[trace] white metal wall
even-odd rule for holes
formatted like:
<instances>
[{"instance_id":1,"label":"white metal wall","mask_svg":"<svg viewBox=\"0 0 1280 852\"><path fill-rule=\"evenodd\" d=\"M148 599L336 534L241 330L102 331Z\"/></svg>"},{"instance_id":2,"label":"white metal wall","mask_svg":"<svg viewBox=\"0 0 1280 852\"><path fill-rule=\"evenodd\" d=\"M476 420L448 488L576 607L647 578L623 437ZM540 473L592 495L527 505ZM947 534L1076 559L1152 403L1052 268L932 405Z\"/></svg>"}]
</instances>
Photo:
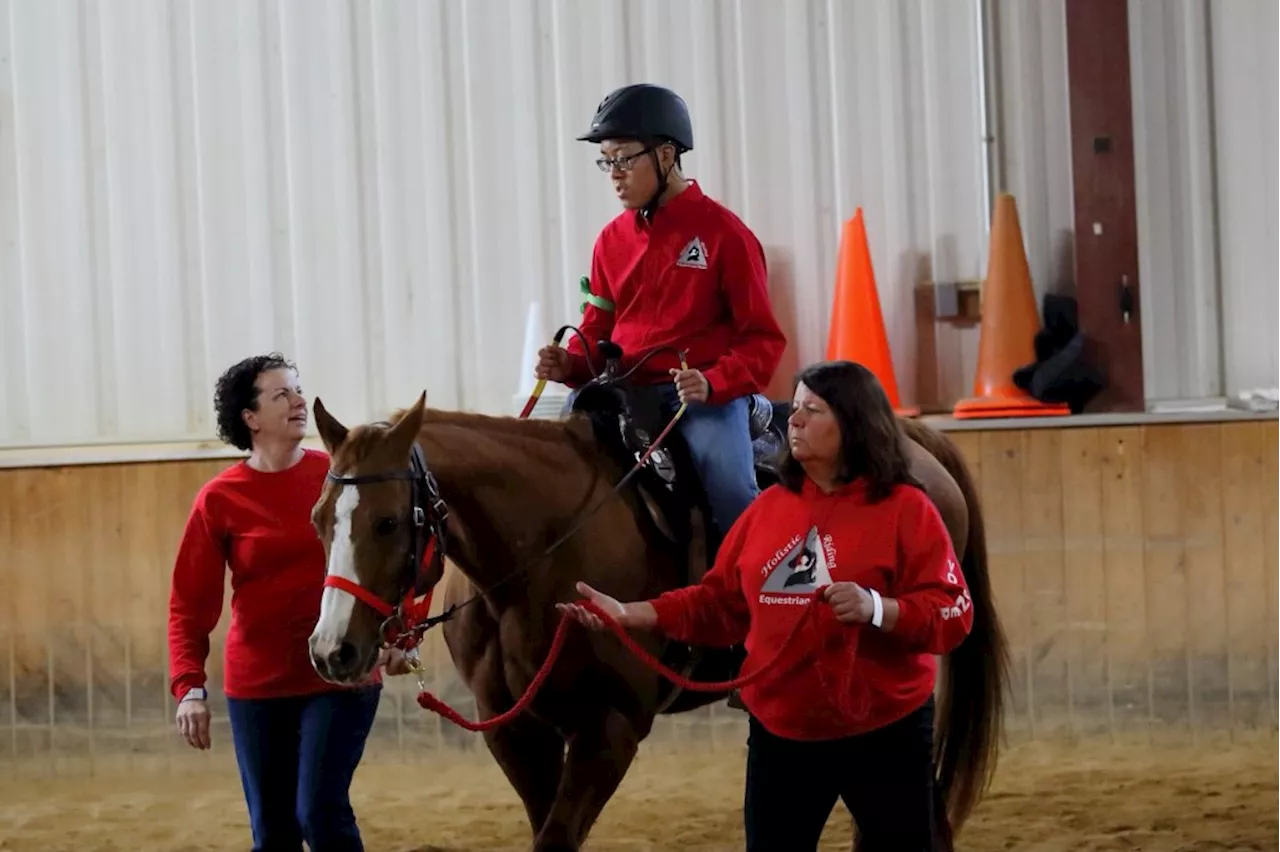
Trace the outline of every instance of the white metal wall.
<instances>
[{"instance_id":1,"label":"white metal wall","mask_svg":"<svg viewBox=\"0 0 1280 852\"><path fill-rule=\"evenodd\" d=\"M1143 333L1146 394L1149 399L1213 396L1280 384L1277 356L1277 318L1280 313L1280 265L1277 254L1278 215L1277 124L1280 120L1278 7L1275 0L1129 0L1140 259L1144 302Z\"/></svg>"},{"instance_id":2,"label":"white metal wall","mask_svg":"<svg viewBox=\"0 0 1280 852\"><path fill-rule=\"evenodd\" d=\"M1244 4L1231 0L1211 0L1210 9L1215 151L1224 368L1227 394L1254 388L1275 388L1280 381L1277 322L1280 318L1280 255L1277 250L1280 233L1280 165L1277 154L1280 149L1280 6L1273 0L1252 0Z\"/></svg>"},{"instance_id":3,"label":"white metal wall","mask_svg":"<svg viewBox=\"0 0 1280 852\"><path fill-rule=\"evenodd\" d=\"M993 130L996 137L997 167L996 185L1017 197L1022 231L1039 307L1046 292L1072 293L1074 276L1074 222L1064 0L1007 0L993 3L997 106Z\"/></svg>"},{"instance_id":4,"label":"white metal wall","mask_svg":"<svg viewBox=\"0 0 1280 852\"><path fill-rule=\"evenodd\" d=\"M541 301L547 330L577 317L577 286L597 231L617 209L589 146L573 141L604 92L641 78L675 86L692 106L697 144L686 170L754 227L769 253L774 301L792 342L774 390L781 391L795 367L822 355L840 222L863 206L903 397L937 393L945 403L969 392L977 332L939 327L936 356L916 362L915 281L981 276L987 263L978 0L808 0L794 3L589 0L308 0L174 0L0 0L0 446L210 437L210 391L217 372L244 355L276 347L299 360L306 387L349 421L377 416L427 390L434 405L507 411L522 374L524 311ZM1157 191L1203 193L1185 161L1205 162L1205 153L1140 154L1149 385L1186 394L1211 385L1215 369L1199 355L1219 321L1177 306L1225 281L1221 317L1248 332L1223 335L1228 381L1276 384L1274 325L1261 345L1257 327L1275 317L1274 195L1275 177L1275 74L1251 76L1260 56L1275 68L1274 34L1253 21L1269 0L1214 2L1213 87L1218 242L1207 243L1204 220L1179 216ZM1068 281L1071 218L1063 18L1059 0L999 1L999 185L1017 193L1037 291ZM1171 38L1167 20L1206 7L1206 0L1177 0L1164 11L1133 13L1142 47L1154 44L1148 23L1156 19L1169 52L1150 61L1173 85L1192 31ZM1187 122L1143 90L1134 97L1150 150ZM1157 240L1193 254L1195 276ZM1270 184L1250 179L1257 160L1270 165ZM1191 350L1173 343L1184 333L1200 335ZM1207 145L1201 124L1186 144Z\"/></svg>"},{"instance_id":5,"label":"white metal wall","mask_svg":"<svg viewBox=\"0 0 1280 852\"><path fill-rule=\"evenodd\" d=\"M977 277L985 264L976 3L885 0L780 3L577 0L202 2L0 0L0 271L3 324L1 444L209 436L211 381L229 362L274 347L298 358L306 387L349 420L379 415L425 388L435 405L507 411L525 364L520 361L526 305L541 300L548 329L577 317L577 290L596 232L617 209L589 146L572 141L608 89L639 78L674 85L692 106L697 144L687 170L756 229L770 256L774 297L793 342L778 387L801 362L821 357L840 221L864 206L904 397L915 387L913 282L931 262L933 275ZM951 337L943 372L955 394L971 381L973 346Z\"/></svg>"},{"instance_id":6,"label":"white metal wall","mask_svg":"<svg viewBox=\"0 0 1280 852\"><path fill-rule=\"evenodd\" d=\"M1185 398L1221 394L1222 374L1213 174L1213 121L1210 98L1209 9L1206 0L1176 0L1157 3L1129 2L1139 253L1143 301L1143 355L1147 395L1151 398Z\"/></svg>"}]
</instances>

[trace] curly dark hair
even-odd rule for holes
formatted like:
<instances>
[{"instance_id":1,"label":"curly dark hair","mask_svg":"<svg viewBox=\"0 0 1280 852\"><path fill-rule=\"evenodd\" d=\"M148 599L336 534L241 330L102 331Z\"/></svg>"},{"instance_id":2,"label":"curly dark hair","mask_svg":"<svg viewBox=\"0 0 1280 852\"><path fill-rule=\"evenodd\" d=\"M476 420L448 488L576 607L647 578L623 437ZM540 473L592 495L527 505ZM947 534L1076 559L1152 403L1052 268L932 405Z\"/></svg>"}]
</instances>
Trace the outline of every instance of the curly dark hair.
<instances>
[{"instance_id":1,"label":"curly dark hair","mask_svg":"<svg viewBox=\"0 0 1280 852\"><path fill-rule=\"evenodd\" d=\"M873 502L886 498L897 484L922 485L911 476L905 436L884 390L876 376L867 368L854 362L839 360L818 363L803 370L794 381L797 386L802 383L829 406L837 422L841 438L840 460L837 476L838 482L847 483L861 477L868 479L868 496ZM779 477L783 486L799 494L806 475L800 463L793 458L788 445L783 448Z\"/></svg>"},{"instance_id":2,"label":"curly dark hair","mask_svg":"<svg viewBox=\"0 0 1280 852\"><path fill-rule=\"evenodd\" d=\"M257 411L259 391L255 382L261 373L277 369L296 370L296 366L279 352L257 355L244 359L228 368L218 379L215 386L214 403L217 434L222 441L246 452L252 448L252 436L242 417L242 412L246 409Z\"/></svg>"}]
</instances>

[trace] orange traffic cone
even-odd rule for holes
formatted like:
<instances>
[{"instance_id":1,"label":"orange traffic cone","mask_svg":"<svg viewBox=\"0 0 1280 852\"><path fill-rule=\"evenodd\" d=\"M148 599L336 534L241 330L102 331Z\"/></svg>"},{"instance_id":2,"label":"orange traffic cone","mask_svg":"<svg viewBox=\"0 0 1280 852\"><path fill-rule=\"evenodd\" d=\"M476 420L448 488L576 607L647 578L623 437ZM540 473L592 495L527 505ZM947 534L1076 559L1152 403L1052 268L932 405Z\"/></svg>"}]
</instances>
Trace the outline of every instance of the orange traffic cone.
<instances>
[{"instance_id":1,"label":"orange traffic cone","mask_svg":"<svg viewBox=\"0 0 1280 852\"><path fill-rule=\"evenodd\" d=\"M974 385L974 397L959 401L952 412L957 419L1047 416L1066 416L1071 414L1069 405L1041 403L1013 383L1014 371L1035 361L1034 338L1040 324L1014 196L1003 192L997 199L991 230L987 276L983 285L978 365Z\"/></svg>"},{"instance_id":2,"label":"orange traffic cone","mask_svg":"<svg viewBox=\"0 0 1280 852\"><path fill-rule=\"evenodd\" d=\"M897 415L911 417L919 415L919 408L901 406L890 350L884 326L862 211L859 206L852 218L845 221L837 261L835 289L826 355L826 360L848 360L861 364L876 375Z\"/></svg>"}]
</instances>

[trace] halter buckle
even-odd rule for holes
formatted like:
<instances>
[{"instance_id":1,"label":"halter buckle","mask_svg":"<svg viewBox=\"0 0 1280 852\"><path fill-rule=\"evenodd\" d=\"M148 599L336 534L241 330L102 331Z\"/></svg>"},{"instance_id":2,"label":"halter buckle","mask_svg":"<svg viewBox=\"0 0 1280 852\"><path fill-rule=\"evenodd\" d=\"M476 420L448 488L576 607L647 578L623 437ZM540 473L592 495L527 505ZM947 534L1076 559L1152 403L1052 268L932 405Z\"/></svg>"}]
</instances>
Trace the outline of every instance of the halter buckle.
<instances>
[{"instance_id":1,"label":"halter buckle","mask_svg":"<svg viewBox=\"0 0 1280 852\"><path fill-rule=\"evenodd\" d=\"M389 649L397 646L398 639L403 635L405 625L399 608L398 606L396 612L384 620L379 628L379 634L383 649ZM388 630L389 626L395 629L391 639L388 639Z\"/></svg>"}]
</instances>

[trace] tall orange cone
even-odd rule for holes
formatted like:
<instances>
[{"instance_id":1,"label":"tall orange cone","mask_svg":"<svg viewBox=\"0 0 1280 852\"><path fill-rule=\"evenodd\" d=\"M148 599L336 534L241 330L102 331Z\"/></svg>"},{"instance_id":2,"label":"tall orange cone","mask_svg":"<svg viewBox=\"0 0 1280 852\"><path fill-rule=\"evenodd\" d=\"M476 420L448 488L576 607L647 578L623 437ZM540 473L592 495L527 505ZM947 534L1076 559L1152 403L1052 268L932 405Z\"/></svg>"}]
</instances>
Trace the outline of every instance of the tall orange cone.
<instances>
[{"instance_id":1,"label":"tall orange cone","mask_svg":"<svg viewBox=\"0 0 1280 852\"><path fill-rule=\"evenodd\" d=\"M957 402L953 414L958 419L1048 416L1069 416L1069 405L1041 403L1013 383L1014 371L1035 361L1034 337L1040 327L1028 263L1025 253L1015 198L1011 194L1003 193L997 198L991 230L987 276L983 285L978 365L974 385L974 397Z\"/></svg>"},{"instance_id":2,"label":"tall orange cone","mask_svg":"<svg viewBox=\"0 0 1280 852\"><path fill-rule=\"evenodd\" d=\"M862 211L860 206L853 217L844 222L837 263L835 289L826 354L826 360L847 360L861 364L874 373L883 387L895 412L902 416L917 416L921 412L916 407L902 407L884 325Z\"/></svg>"}]
</instances>

